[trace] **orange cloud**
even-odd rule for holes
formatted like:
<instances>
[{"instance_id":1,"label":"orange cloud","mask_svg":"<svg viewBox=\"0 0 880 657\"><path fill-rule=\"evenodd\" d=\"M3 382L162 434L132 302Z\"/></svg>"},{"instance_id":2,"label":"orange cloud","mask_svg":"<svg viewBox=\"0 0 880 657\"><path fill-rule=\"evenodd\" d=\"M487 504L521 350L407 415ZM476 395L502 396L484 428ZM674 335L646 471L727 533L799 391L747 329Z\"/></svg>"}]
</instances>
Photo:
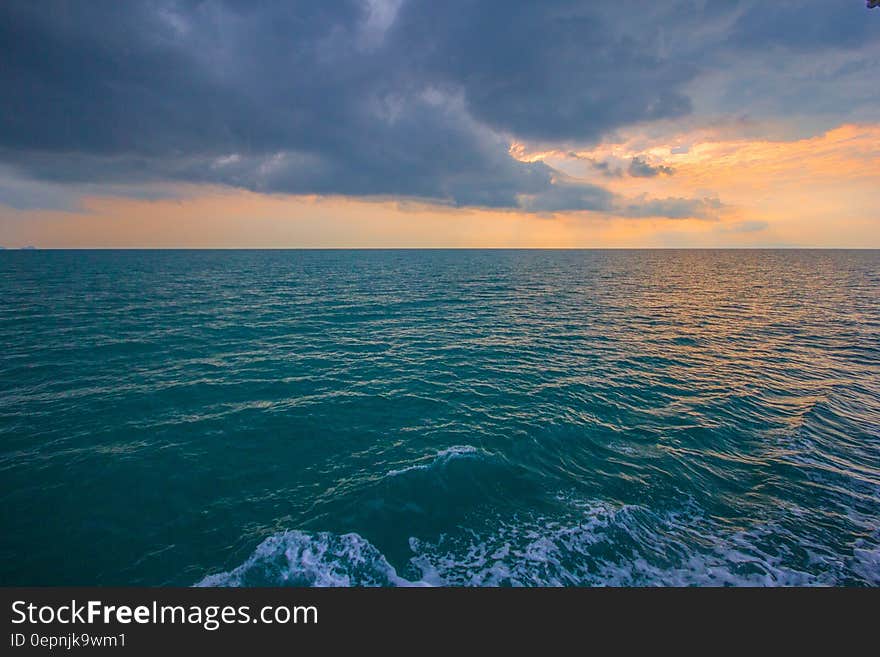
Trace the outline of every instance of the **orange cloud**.
<instances>
[{"instance_id":1,"label":"orange cloud","mask_svg":"<svg viewBox=\"0 0 880 657\"><path fill-rule=\"evenodd\" d=\"M510 150L514 156L531 161L541 159L571 174L587 179L600 180L613 191L626 195L719 197L725 204L723 229L735 234L737 226L746 225L752 227L748 241L811 246L880 246L880 125L842 125L821 135L794 141L751 140L717 137L709 131L675 134L662 139L650 140L638 134L619 142L602 144L589 150L569 151L531 151L519 143ZM669 167L673 175L658 175L652 178L629 177L622 168L634 158L641 158L655 166ZM615 163L620 175L604 178L595 163ZM767 230L753 229L764 224Z\"/></svg>"}]
</instances>

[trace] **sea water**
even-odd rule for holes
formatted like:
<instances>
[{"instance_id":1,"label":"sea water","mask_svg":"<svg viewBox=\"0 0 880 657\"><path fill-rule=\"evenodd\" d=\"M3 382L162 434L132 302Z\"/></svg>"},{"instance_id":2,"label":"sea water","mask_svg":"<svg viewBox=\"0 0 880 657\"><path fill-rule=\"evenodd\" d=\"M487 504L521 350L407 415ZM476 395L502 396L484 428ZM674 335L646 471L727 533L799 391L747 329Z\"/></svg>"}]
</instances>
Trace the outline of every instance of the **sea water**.
<instances>
[{"instance_id":1,"label":"sea water","mask_svg":"<svg viewBox=\"0 0 880 657\"><path fill-rule=\"evenodd\" d=\"M1 584L258 585L880 585L880 251L642 251L343 250L333 251L7 251L0 253L0 576Z\"/></svg>"}]
</instances>

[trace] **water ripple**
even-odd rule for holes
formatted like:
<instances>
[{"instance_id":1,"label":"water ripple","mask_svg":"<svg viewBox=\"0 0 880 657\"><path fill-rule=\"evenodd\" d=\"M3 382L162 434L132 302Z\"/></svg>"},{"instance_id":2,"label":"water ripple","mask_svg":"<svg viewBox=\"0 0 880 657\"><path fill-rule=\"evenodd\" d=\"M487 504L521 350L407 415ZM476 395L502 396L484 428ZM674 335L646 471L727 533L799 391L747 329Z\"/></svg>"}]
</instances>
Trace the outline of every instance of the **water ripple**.
<instances>
[{"instance_id":1,"label":"water ripple","mask_svg":"<svg viewBox=\"0 0 880 657\"><path fill-rule=\"evenodd\" d=\"M0 252L0 555L0 581L10 584L157 584L224 583L541 585L612 584L879 585L880 572L880 254L876 251L466 251L22 252Z\"/></svg>"}]
</instances>

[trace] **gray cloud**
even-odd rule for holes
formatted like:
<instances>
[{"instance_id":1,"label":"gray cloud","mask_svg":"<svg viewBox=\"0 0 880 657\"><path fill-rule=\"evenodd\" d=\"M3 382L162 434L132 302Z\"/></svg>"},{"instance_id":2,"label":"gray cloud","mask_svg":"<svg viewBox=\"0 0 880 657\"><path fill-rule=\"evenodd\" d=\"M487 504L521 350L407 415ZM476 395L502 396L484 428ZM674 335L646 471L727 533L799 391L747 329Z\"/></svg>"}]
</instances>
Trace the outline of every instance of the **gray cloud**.
<instances>
[{"instance_id":1,"label":"gray cloud","mask_svg":"<svg viewBox=\"0 0 880 657\"><path fill-rule=\"evenodd\" d=\"M858 48L877 36L877 24L859 3L830 0L788 0L784 2L769 3L762 1L744 2L745 8L731 29L729 41L738 45L753 48L784 48L799 51L820 48Z\"/></svg>"},{"instance_id":2,"label":"gray cloud","mask_svg":"<svg viewBox=\"0 0 880 657\"><path fill-rule=\"evenodd\" d=\"M635 177L655 177L661 174L666 175L673 175L675 170L671 167L663 165L652 165L640 157L634 157L631 161L628 170L629 175Z\"/></svg>"},{"instance_id":3,"label":"gray cloud","mask_svg":"<svg viewBox=\"0 0 880 657\"><path fill-rule=\"evenodd\" d=\"M569 152L567 157L587 161L598 173L607 178L619 178L628 175L632 177L650 178L660 175L673 175L675 172L674 168L666 165L653 165L647 162L644 157L638 156L631 159L628 165L618 158L603 160L581 156L574 152Z\"/></svg>"},{"instance_id":4,"label":"gray cloud","mask_svg":"<svg viewBox=\"0 0 880 657\"><path fill-rule=\"evenodd\" d=\"M624 169L607 160L598 160L591 158L587 158L590 164L602 175L609 178L617 178L622 177L624 173ZM580 159L585 159L576 155L574 156Z\"/></svg>"},{"instance_id":5,"label":"gray cloud","mask_svg":"<svg viewBox=\"0 0 880 657\"><path fill-rule=\"evenodd\" d=\"M0 68L5 100L0 106L0 160L23 177L65 185L105 184L121 187L166 182L214 183L267 192L414 197L451 205L522 208L548 212L585 209L605 212L621 203L603 188L566 181L544 163L522 163L508 156L512 138L586 144L631 123L680 117L692 110L686 86L731 49L763 48L777 31L781 47L855 47L871 37L868 28L819 10L834 28L833 39L815 30L796 36L782 18L750 36L761 6L753 2L707 3L681 0L670 3L496 0L301 0L189 0L64 2L47 0L7 0L0 4L0 40L5 46ZM672 199L625 205L630 216L679 216L689 208L706 214L699 202ZM630 176L671 173L635 159L629 166ZM799 14L790 25L803 27L809 19ZM797 5L822 7L818 0Z\"/></svg>"},{"instance_id":6,"label":"gray cloud","mask_svg":"<svg viewBox=\"0 0 880 657\"><path fill-rule=\"evenodd\" d=\"M530 195L524 195L519 198L519 205L524 209L531 211L545 213L552 213L566 211L590 211L609 212L613 210L616 199L615 195L602 187L580 183L556 180L554 185L549 189L538 194Z\"/></svg>"},{"instance_id":7,"label":"gray cloud","mask_svg":"<svg viewBox=\"0 0 880 657\"><path fill-rule=\"evenodd\" d=\"M718 218L718 212L725 206L718 198L689 198L671 197L662 199L641 199L618 208L618 213L623 216L637 218L654 216L672 218L696 218L706 220L714 220Z\"/></svg>"}]
</instances>

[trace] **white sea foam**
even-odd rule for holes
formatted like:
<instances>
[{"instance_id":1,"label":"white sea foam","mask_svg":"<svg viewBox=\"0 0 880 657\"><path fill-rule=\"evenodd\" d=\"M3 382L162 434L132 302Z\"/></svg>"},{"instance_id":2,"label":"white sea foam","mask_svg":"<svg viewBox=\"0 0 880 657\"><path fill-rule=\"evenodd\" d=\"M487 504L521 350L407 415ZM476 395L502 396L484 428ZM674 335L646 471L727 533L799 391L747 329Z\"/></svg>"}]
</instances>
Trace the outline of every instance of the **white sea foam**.
<instances>
[{"instance_id":1,"label":"white sea foam","mask_svg":"<svg viewBox=\"0 0 880 657\"><path fill-rule=\"evenodd\" d=\"M421 470L426 470L444 465L454 459L473 457L481 452L478 448L468 445L455 445L439 451L432 457L422 459L418 462L399 469L393 469L388 472L386 476L397 476L409 472Z\"/></svg>"},{"instance_id":2,"label":"white sea foam","mask_svg":"<svg viewBox=\"0 0 880 657\"><path fill-rule=\"evenodd\" d=\"M872 544L870 544L864 539L860 539L856 544L854 551L852 568L854 572L861 576L865 582L873 586L880 586L880 540ZM880 539L880 531L877 538Z\"/></svg>"},{"instance_id":3,"label":"white sea foam","mask_svg":"<svg viewBox=\"0 0 880 657\"><path fill-rule=\"evenodd\" d=\"M246 562L230 572L206 577L199 586L291 585L296 586L414 586L437 585L470 586L817 586L859 582L870 585L880 584L880 544L863 540L854 548L852 558L845 559L797 537L779 524L766 524L739 531L726 531L693 509L661 514L639 506L622 506L598 501L570 502L571 514L563 520L538 517L497 520L485 531L467 530L432 541L409 539L413 555L402 577L377 548L357 534L288 532L265 539Z\"/></svg>"},{"instance_id":4,"label":"white sea foam","mask_svg":"<svg viewBox=\"0 0 880 657\"><path fill-rule=\"evenodd\" d=\"M582 518L572 522L541 519L502 522L487 534L471 533L467 540L448 538L432 544L411 539L415 565L422 569L424 579L432 583L469 586L558 586L567 585L610 586L820 586L854 582L875 583L879 573L876 546L855 550L856 564L848 566L837 556L814 545L798 545L798 538L779 524L758 525L747 530L729 532L692 510L660 514L639 506L614 506L600 501L581 504ZM808 555L806 559L795 556L796 549Z\"/></svg>"},{"instance_id":5,"label":"white sea foam","mask_svg":"<svg viewBox=\"0 0 880 657\"><path fill-rule=\"evenodd\" d=\"M377 548L357 533L339 535L326 532L310 533L299 531L289 531L269 537L263 541L243 564L230 571L207 576L195 586L204 587L285 586L341 587L362 586L418 586L419 582L410 582L400 577Z\"/></svg>"}]
</instances>

